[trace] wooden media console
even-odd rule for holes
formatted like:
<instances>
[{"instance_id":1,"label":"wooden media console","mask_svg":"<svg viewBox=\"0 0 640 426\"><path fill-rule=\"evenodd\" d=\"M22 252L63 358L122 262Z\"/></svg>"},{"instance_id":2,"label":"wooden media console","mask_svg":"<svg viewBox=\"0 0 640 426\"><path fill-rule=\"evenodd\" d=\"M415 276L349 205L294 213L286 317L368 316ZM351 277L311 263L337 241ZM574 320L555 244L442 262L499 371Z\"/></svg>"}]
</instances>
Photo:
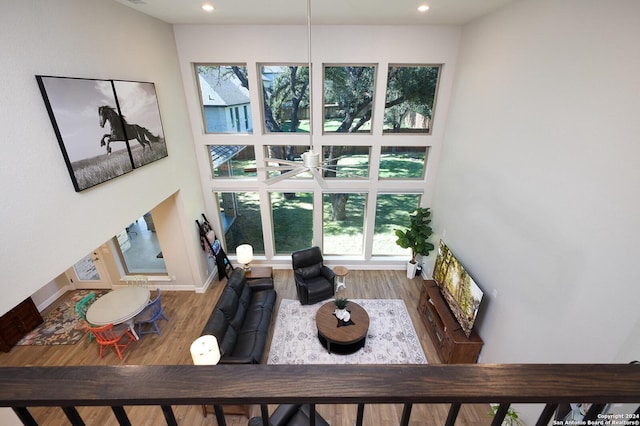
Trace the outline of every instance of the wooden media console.
<instances>
[{"instance_id":1,"label":"wooden media console","mask_svg":"<svg viewBox=\"0 0 640 426\"><path fill-rule=\"evenodd\" d=\"M468 338L450 310L435 281L431 280L424 280L422 286L418 306L418 310L437 351L442 363L448 364L469 363L476 363L483 344L482 340L474 330Z\"/></svg>"}]
</instances>

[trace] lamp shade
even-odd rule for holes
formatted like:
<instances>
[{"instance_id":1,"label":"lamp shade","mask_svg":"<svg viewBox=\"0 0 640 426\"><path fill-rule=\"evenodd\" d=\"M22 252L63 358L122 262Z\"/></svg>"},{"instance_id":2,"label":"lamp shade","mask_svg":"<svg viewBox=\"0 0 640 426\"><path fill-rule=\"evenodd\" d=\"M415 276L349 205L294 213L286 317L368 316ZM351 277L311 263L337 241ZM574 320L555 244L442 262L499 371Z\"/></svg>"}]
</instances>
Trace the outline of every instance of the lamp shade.
<instances>
[{"instance_id":1,"label":"lamp shade","mask_svg":"<svg viewBox=\"0 0 640 426\"><path fill-rule=\"evenodd\" d=\"M237 261L242 264L248 264L252 262L253 258L253 249L251 245L247 244L242 244L237 247L236 250Z\"/></svg>"},{"instance_id":2,"label":"lamp shade","mask_svg":"<svg viewBox=\"0 0 640 426\"><path fill-rule=\"evenodd\" d=\"M215 365L219 362L221 355L216 337L212 335L203 335L196 339L191 345L190 350L194 365Z\"/></svg>"}]
</instances>

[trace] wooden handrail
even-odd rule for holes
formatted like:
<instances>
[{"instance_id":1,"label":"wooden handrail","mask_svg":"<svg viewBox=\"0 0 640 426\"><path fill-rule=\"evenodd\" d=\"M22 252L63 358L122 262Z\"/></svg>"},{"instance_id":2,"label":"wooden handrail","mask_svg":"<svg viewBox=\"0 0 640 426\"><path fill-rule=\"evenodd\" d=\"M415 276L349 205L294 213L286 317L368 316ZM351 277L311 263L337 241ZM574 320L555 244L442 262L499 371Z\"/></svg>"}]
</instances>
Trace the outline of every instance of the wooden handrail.
<instances>
[{"instance_id":1,"label":"wooden handrail","mask_svg":"<svg viewBox=\"0 0 640 426\"><path fill-rule=\"evenodd\" d=\"M520 402L524 403L555 402L631 403L640 402L640 364L467 364L463 365L388 365L383 368L374 365L236 365L198 366L188 365L154 366L0 367L0 406L11 406L19 402L28 405L59 405L70 402L77 406L138 405L171 403L175 405L199 404L212 401L223 404L236 403L247 404L293 402L310 402L320 404L360 402L383 403Z\"/></svg>"},{"instance_id":2,"label":"wooden handrail","mask_svg":"<svg viewBox=\"0 0 640 426\"><path fill-rule=\"evenodd\" d=\"M182 365L160 366L74 366L52 367L0 367L0 406L9 407L60 406L108 406L117 407L133 405L258 404L300 403L324 404L393 403L413 404L422 403L558 403L585 402L597 404L616 403L640 403L640 364L467 364L461 365L230 365L204 366Z\"/></svg>"}]
</instances>

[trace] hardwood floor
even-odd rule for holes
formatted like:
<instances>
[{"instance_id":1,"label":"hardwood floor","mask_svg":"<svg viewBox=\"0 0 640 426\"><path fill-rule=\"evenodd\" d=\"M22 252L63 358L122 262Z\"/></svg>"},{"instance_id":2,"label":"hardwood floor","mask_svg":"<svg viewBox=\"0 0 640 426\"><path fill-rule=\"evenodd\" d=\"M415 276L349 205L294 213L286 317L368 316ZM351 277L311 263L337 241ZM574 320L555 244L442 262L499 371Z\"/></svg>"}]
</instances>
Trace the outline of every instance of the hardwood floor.
<instances>
[{"instance_id":1,"label":"hardwood floor","mask_svg":"<svg viewBox=\"0 0 640 426\"><path fill-rule=\"evenodd\" d=\"M166 291L162 293L164 311L169 320L160 322L162 336L152 334L143 336L141 340L132 344L126 349L122 362L113 350L108 350L101 361L99 357L97 344L85 338L75 345L49 346L16 346L8 353L0 353L0 366L108 365L155 365L192 364L189 348L192 341L198 337L216 302L225 282L215 281L204 295L191 292ZM373 298L388 299L400 298L404 300L429 363L436 364L440 362L435 350L417 313L420 279L407 279L404 271L366 271L352 270L347 277L347 288L340 291L340 296L355 299ZM364 425L398 425L403 411L400 405L366 405ZM448 404L433 405L414 405L410 425L444 424L448 410ZM318 412L334 426L352 426L356 421L356 405L318 405ZM215 415L204 417L200 406L173 407L179 424L191 426L216 425ZM161 425L165 423L160 407L125 407L133 425ZM488 405L464 405L461 410L456 425L489 425ZM297 299L292 270L274 270L274 280L279 302L282 298ZM110 408L90 408L78 408L88 425L118 425ZM36 420L43 425L67 425L68 421L60 408L33 408L32 412ZM246 425L248 420L245 416L226 415L227 424L231 426ZM259 407L252 407L251 415L259 415ZM43 314L55 306L55 302Z\"/></svg>"}]
</instances>

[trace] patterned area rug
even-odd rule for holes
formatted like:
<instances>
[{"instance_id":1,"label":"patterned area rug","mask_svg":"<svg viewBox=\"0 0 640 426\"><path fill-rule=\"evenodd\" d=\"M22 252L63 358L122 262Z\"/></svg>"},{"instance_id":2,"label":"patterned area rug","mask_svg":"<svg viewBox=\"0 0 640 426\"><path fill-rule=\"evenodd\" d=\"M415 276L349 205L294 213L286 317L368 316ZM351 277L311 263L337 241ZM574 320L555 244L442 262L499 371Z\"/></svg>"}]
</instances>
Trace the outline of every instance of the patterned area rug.
<instances>
[{"instance_id":1,"label":"patterned area rug","mask_svg":"<svg viewBox=\"0 0 640 426\"><path fill-rule=\"evenodd\" d=\"M67 293L63 296L64 300L44 317L44 322L18 342L16 345L26 346L27 345L72 345L77 343L87 332L83 322L75 310L75 305L85 296L91 292L96 293L96 299L110 290L75 290Z\"/></svg>"},{"instance_id":2,"label":"patterned area rug","mask_svg":"<svg viewBox=\"0 0 640 426\"><path fill-rule=\"evenodd\" d=\"M298 300L282 299L278 313L267 364L426 364L427 361L404 303L401 299L353 299L352 301L363 307L369 315L370 323L364 348L350 355L330 354L319 342L315 320L315 312L326 302L302 306Z\"/></svg>"}]
</instances>

